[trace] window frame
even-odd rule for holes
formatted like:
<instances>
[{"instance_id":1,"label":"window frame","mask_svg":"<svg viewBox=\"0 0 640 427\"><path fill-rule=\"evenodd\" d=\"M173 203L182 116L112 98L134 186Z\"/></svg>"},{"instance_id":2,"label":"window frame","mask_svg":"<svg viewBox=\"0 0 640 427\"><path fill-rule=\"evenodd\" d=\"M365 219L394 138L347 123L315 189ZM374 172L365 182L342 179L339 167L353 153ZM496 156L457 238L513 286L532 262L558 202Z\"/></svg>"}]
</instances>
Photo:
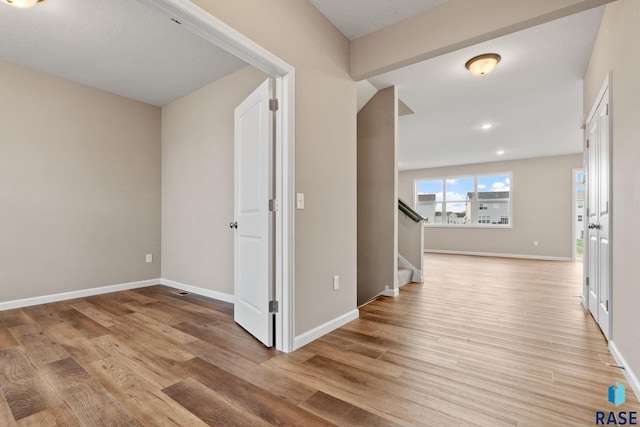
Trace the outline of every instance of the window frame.
<instances>
[{"instance_id":1,"label":"window frame","mask_svg":"<svg viewBox=\"0 0 640 427\"><path fill-rule=\"evenodd\" d=\"M442 223L430 223L425 222L423 227L432 228L472 228L495 229L508 229L513 228L513 205L514 201L513 196L513 171L507 171L505 172L468 174L464 173L457 175L452 175L414 178L413 199L414 207L418 207L418 187L419 183L427 181L442 181L443 194L441 201L434 200L434 209L437 209L436 205L441 204L442 208L441 216L446 214L445 208L447 203L470 203L471 223L465 224L456 224L448 223L446 218L443 217ZM509 198L505 199L494 199L479 201L478 196L479 191L478 186L479 179L489 177L495 177L498 176L506 176L509 180ZM472 177L474 181L474 198L463 202L457 201L447 201L446 196L446 186L447 180L454 180L467 178ZM492 203L504 203L508 203L508 224L497 223L493 224L489 223L479 223L479 219L480 215L490 212L493 206ZM487 209L480 210L480 205L487 206ZM500 222L504 221L501 217Z\"/></svg>"}]
</instances>

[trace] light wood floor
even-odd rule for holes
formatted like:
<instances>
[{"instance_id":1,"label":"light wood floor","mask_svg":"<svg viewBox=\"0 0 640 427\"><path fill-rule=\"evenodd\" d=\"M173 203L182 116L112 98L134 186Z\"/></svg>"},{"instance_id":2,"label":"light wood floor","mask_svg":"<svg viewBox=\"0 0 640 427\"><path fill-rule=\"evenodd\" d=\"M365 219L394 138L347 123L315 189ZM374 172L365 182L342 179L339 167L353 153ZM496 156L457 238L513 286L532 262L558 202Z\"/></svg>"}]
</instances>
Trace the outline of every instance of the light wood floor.
<instances>
[{"instance_id":1,"label":"light wood floor","mask_svg":"<svg viewBox=\"0 0 640 427\"><path fill-rule=\"evenodd\" d=\"M361 309L361 318L289 355L266 349L232 322L232 305L193 296L177 296L170 288L159 286L15 310L0 312L0 426L138 426L261 425L276 424L310 426L316 425L541 426L594 426L596 410L613 410L606 399L608 386L618 380L627 387L627 402L616 410L638 410L640 406L608 352L604 338L580 304L581 264L437 255L426 256L427 282L403 287L399 298L380 298Z\"/></svg>"}]
</instances>

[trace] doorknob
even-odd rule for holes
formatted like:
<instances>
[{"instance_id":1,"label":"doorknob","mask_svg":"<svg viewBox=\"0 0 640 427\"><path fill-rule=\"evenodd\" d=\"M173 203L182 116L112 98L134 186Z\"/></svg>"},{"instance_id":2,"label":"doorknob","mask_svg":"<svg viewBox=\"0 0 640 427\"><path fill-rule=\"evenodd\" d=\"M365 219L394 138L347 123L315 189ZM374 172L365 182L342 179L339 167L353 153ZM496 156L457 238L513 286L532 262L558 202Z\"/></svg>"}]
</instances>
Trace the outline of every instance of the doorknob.
<instances>
[{"instance_id":1,"label":"doorknob","mask_svg":"<svg viewBox=\"0 0 640 427\"><path fill-rule=\"evenodd\" d=\"M229 227L233 229L237 229L238 227L238 226L237 222L230 222Z\"/></svg>"}]
</instances>

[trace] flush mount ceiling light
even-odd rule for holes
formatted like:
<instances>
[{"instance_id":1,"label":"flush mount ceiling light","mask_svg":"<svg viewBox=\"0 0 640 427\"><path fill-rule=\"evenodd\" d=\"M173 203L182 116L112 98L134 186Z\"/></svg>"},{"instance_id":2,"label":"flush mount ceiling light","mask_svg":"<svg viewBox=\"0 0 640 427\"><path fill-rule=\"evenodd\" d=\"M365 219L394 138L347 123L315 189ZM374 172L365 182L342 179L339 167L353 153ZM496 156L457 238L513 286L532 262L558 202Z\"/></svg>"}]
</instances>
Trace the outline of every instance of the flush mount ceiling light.
<instances>
[{"instance_id":1,"label":"flush mount ceiling light","mask_svg":"<svg viewBox=\"0 0 640 427\"><path fill-rule=\"evenodd\" d=\"M481 126L483 130L488 130L492 128L493 127L492 124L488 123L486 123Z\"/></svg>"},{"instance_id":2,"label":"flush mount ceiling light","mask_svg":"<svg viewBox=\"0 0 640 427\"><path fill-rule=\"evenodd\" d=\"M473 75L480 76L488 74L493 71L498 63L501 59L500 55L493 53L476 56L470 59L465 65L465 66Z\"/></svg>"},{"instance_id":3,"label":"flush mount ceiling light","mask_svg":"<svg viewBox=\"0 0 640 427\"><path fill-rule=\"evenodd\" d=\"M28 8L34 6L35 4L44 2L46 0L0 0L3 2L12 6L14 6L20 8Z\"/></svg>"}]
</instances>

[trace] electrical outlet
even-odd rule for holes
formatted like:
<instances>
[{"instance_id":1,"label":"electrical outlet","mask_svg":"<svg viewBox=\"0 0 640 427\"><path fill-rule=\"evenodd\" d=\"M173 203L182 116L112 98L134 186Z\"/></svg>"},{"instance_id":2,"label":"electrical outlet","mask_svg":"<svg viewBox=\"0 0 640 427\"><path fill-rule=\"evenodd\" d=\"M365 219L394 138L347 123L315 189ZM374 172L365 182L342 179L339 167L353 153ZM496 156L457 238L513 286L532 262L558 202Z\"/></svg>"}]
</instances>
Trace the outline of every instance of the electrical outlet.
<instances>
[{"instance_id":1,"label":"electrical outlet","mask_svg":"<svg viewBox=\"0 0 640 427\"><path fill-rule=\"evenodd\" d=\"M302 210L305 208L304 193L296 193L296 208L300 210Z\"/></svg>"},{"instance_id":2,"label":"electrical outlet","mask_svg":"<svg viewBox=\"0 0 640 427\"><path fill-rule=\"evenodd\" d=\"M152 263L153 261L153 255L151 254L146 254L146 263Z\"/></svg>"},{"instance_id":3,"label":"electrical outlet","mask_svg":"<svg viewBox=\"0 0 640 427\"><path fill-rule=\"evenodd\" d=\"M333 279L333 290L338 290L339 288L339 276L334 276Z\"/></svg>"}]
</instances>

